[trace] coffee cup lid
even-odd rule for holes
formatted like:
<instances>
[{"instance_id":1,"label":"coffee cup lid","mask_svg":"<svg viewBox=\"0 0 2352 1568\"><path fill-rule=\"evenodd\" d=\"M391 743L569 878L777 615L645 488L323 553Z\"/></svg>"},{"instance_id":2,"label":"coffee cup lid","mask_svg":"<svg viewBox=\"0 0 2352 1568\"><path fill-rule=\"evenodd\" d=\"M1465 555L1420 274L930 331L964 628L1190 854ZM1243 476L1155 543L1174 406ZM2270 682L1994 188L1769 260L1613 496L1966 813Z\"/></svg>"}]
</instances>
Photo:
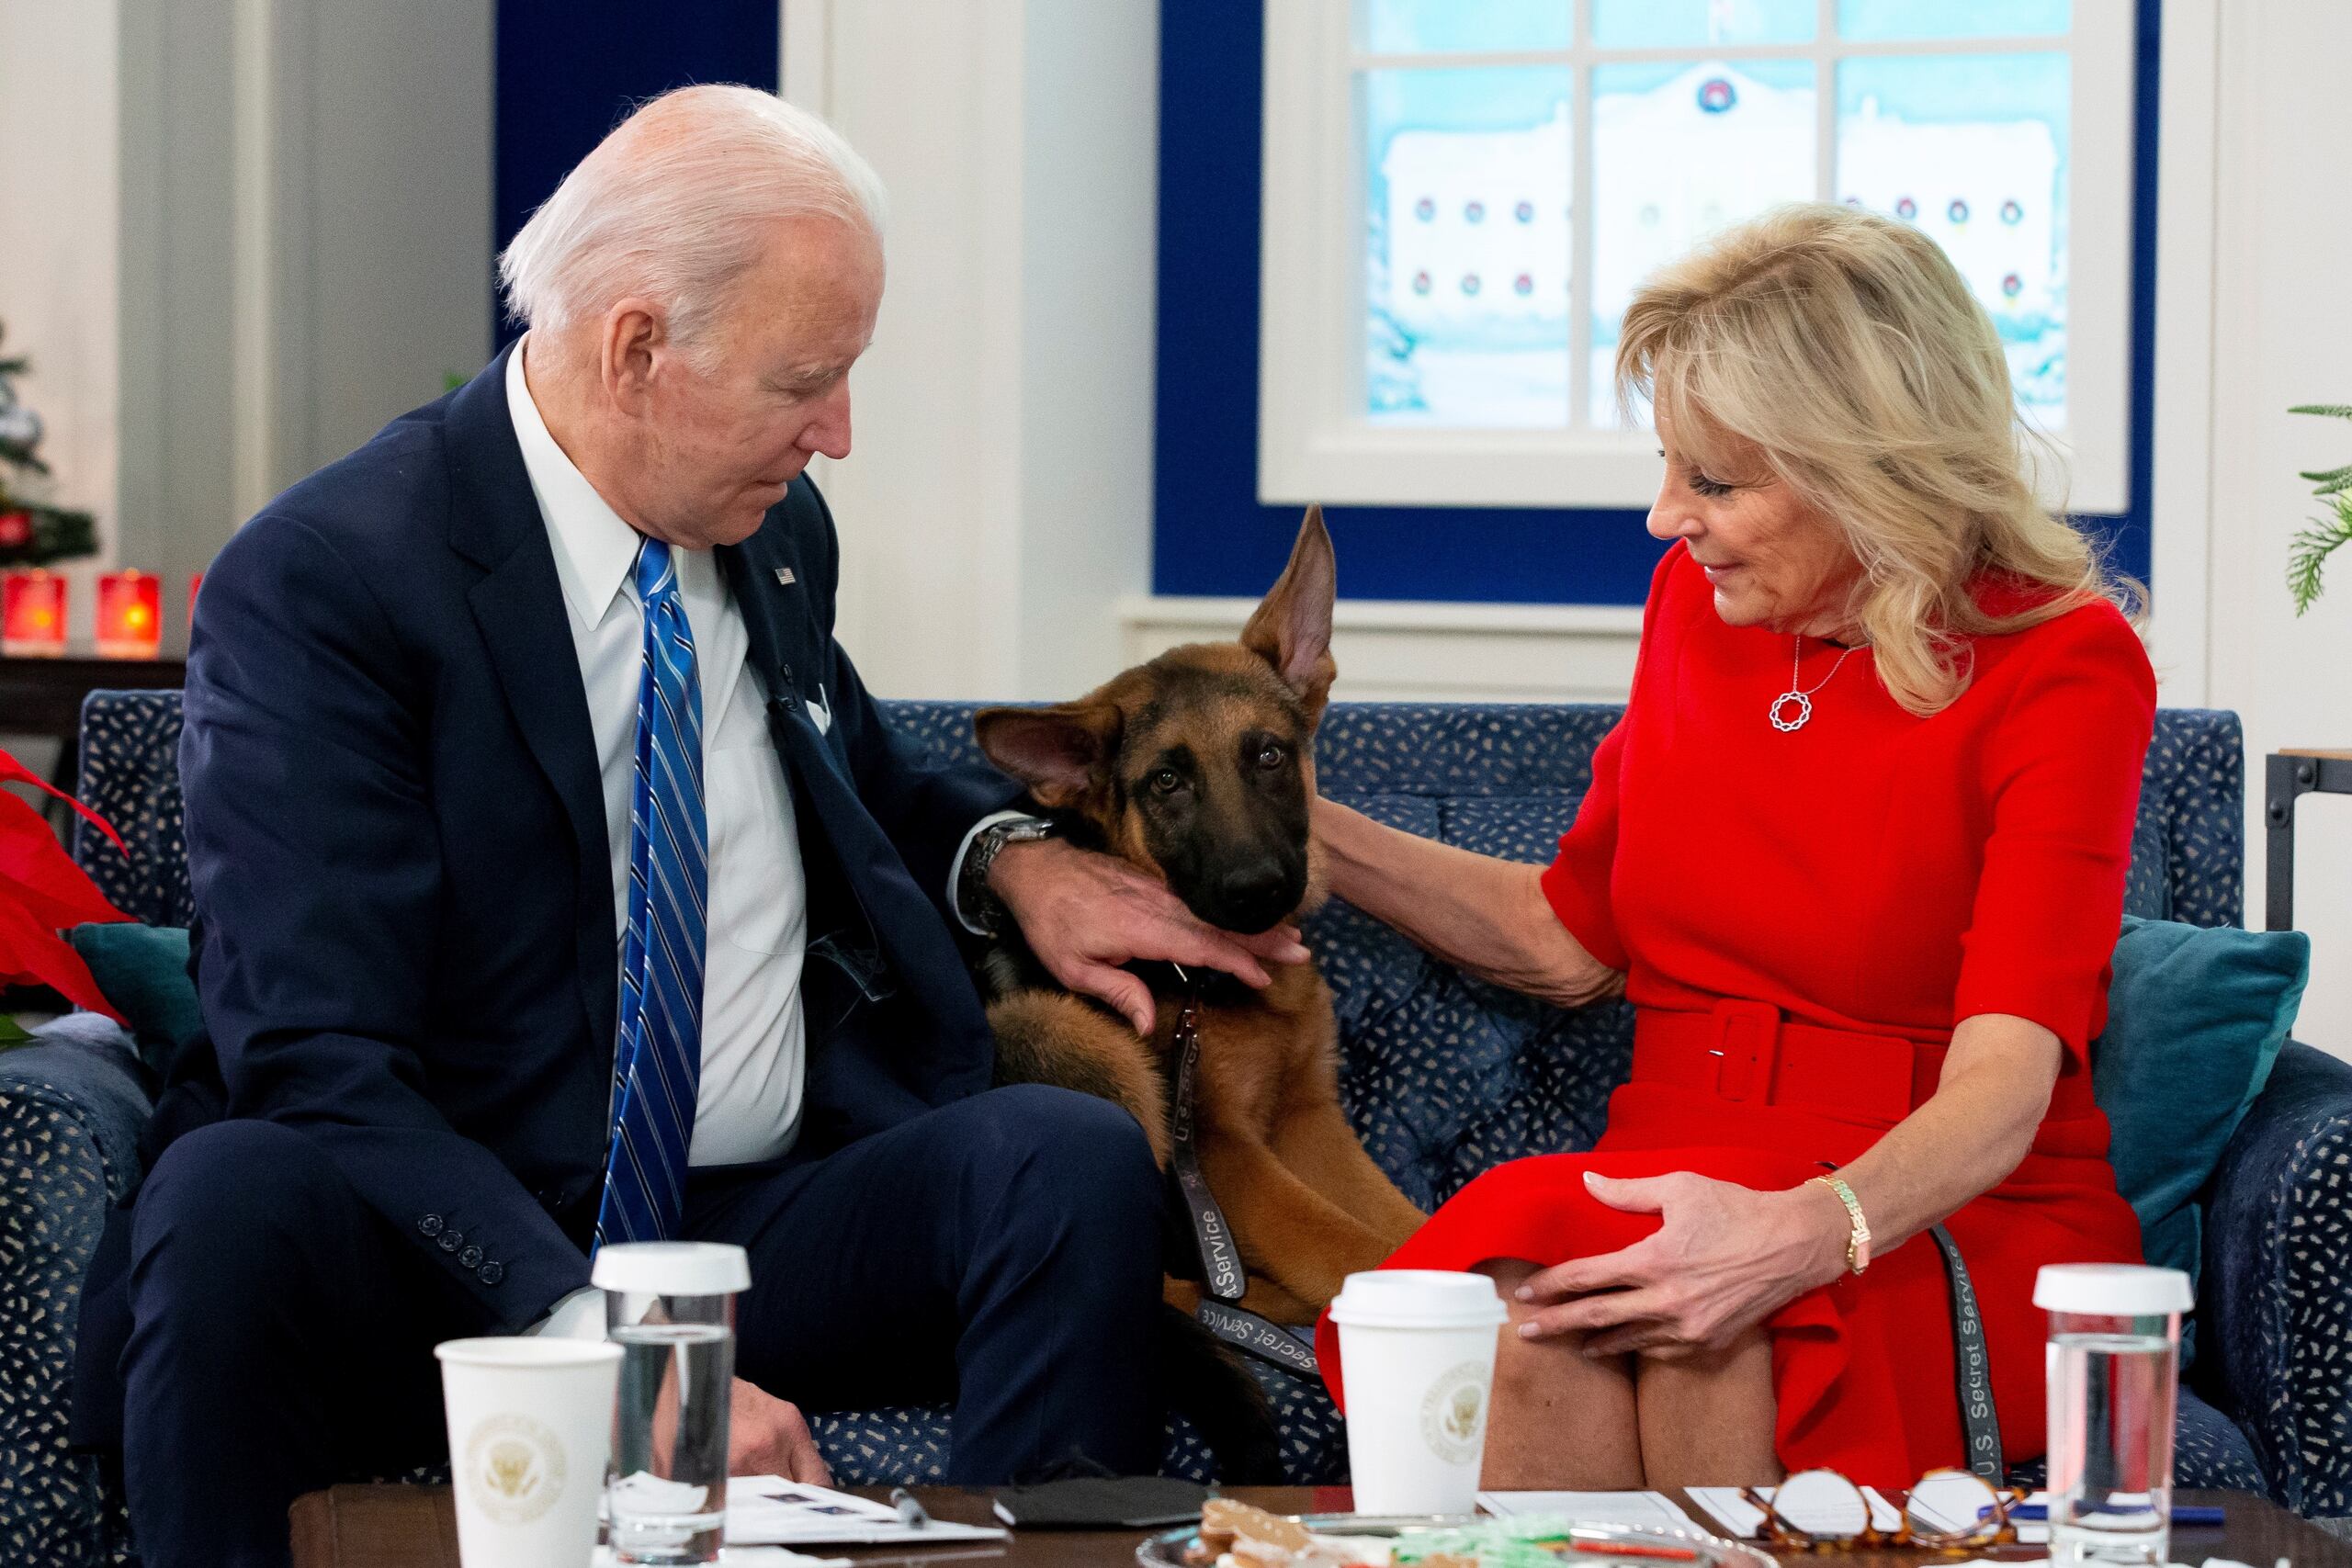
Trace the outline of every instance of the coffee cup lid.
<instances>
[{"instance_id":1,"label":"coffee cup lid","mask_svg":"<svg viewBox=\"0 0 2352 1568\"><path fill-rule=\"evenodd\" d=\"M1428 1270L1384 1269L1349 1275L1330 1309L1332 1320L1342 1325L1391 1327L1447 1327L1491 1325L1504 1321L1509 1314L1491 1279L1477 1273Z\"/></svg>"},{"instance_id":2,"label":"coffee cup lid","mask_svg":"<svg viewBox=\"0 0 2352 1568\"><path fill-rule=\"evenodd\" d=\"M648 1242L608 1245L598 1249L592 1269L591 1284L608 1292L682 1297L729 1294L748 1290L752 1283L746 1251L741 1247L726 1244L689 1242Z\"/></svg>"},{"instance_id":3,"label":"coffee cup lid","mask_svg":"<svg viewBox=\"0 0 2352 1568\"><path fill-rule=\"evenodd\" d=\"M2114 1264L2045 1265L2039 1271L2033 1299L2035 1305L2048 1310L2095 1315L2149 1316L2190 1311L2194 1304L2193 1291L2187 1273L2173 1269Z\"/></svg>"}]
</instances>

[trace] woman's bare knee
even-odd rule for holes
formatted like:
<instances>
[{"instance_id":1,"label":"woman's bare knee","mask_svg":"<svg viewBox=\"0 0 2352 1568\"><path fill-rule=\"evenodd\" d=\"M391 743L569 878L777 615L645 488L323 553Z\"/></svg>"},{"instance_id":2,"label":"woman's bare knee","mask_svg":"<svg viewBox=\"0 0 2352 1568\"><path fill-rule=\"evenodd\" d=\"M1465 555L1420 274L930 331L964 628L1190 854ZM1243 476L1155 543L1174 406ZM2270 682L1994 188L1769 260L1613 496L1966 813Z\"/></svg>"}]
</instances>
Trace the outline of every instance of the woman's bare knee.
<instances>
[{"instance_id":1,"label":"woman's bare knee","mask_svg":"<svg viewBox=\"0 0 2352 1568\"><path fill-rule=\"evenodd\" d=\"M1516 1287L1541 1268L1522 1259L1492 1259L1474 1270L1495 1280L1510 1315L1500 1332L1481 1483L1493 1490L1632 1489L1644 1484L1629 1362L1625 1357L1594 1360L1583 1354L1581 1335L1540 1341L1523 1339L1518 1327L1534 1310L1515 1301Z\"/></svg>"},{"instance_id":2,"label":"woman's bare knee","mask_svg":"<svg viewBox=\"0 0 2352 1568\"><path fill-rule=\"evenodd\" d=\"M1640 1451L1648 1486L1773 1484L1782 1476L1775 1448L1777 1406L1771 1381L1771 1348L1770 1333L1759 1327L1749 1331L1724 1348L1669 1360L1651 1357L1638 1358L1634 1388Z\"/></svg>"}]
</instances>

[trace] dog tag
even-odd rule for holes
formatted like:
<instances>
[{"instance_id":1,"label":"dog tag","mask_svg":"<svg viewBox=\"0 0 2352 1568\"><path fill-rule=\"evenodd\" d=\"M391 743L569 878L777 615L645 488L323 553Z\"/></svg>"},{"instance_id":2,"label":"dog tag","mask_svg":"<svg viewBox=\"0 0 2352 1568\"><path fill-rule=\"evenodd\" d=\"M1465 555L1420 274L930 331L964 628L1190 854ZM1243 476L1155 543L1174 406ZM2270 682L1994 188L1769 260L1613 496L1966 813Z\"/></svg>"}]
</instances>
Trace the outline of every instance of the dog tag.
<instances>
[{"instance_id":1,"label":"dog tag","mask_svg":"<svg viewBox=\"0 0 2352 1568\"><path fill-rule=\"evenodd\" d=\"M1206 1286L1212 1296L1227 1303L1238 1301L1247 1291L1247 1278L1230 1229L1200 1169L1194 1135L1196 1073L1200 1048L1196 1000L1188 996L1176 1025L1174 1042L1180 1055L1173 1111L1170 1162L1183 1195L1202 1261Z\"/></svg>"}]
</instances>

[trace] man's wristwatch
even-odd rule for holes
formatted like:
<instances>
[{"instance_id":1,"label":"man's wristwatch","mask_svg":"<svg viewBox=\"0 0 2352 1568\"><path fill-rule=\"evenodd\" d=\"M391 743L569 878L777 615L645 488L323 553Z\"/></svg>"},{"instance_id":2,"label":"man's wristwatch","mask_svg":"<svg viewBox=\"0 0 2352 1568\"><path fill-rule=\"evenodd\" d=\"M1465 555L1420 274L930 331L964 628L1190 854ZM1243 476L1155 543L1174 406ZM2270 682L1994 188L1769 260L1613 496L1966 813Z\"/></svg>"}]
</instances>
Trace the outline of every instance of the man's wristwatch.
<instances>
[{"instance_id":1,"label":"man's wristwatch","mask_svg":"<svg viewBox=\"0 0 2352 1568\"><path fill-rule=\"evenodd\" d=\"M1043 818L1024 816L1005 818L980 830L967 850L956 891L958 910L973 924L999 938L1009 933L1012 926L1011 913L989 886L989 874L997 857L1011 843L1039 840L1056 833L1055 824Z\"/></svg>"}]
</instances>

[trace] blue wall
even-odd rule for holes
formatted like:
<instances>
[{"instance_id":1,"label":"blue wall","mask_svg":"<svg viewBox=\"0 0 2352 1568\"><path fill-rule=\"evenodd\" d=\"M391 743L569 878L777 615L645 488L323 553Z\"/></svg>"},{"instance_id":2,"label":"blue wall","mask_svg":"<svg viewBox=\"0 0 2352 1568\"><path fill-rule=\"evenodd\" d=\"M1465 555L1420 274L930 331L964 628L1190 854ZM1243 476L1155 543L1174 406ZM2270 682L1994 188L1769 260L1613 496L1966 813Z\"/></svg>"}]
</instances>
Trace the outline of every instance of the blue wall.
<instances>
[{"instance_id":1,"label":"blue wall","mask_svg":"<svg viewBox=\"0 0 2352 1568\"><path fill-rule=\"evenodd\" d=\"M636 104L675 86L706 82L740 83L774 91L778 85L780 6L775 0L692 0L651 6L641 0L497 0L494 49L493 191L496 245L501 250L562 178ZM503 345L520 331L500 314L498 340Z\"/></svg>"},{"instance_id":2,"label":"blue wall","mask_svg":"<svg viewBox=\"0 0 2352 1568\"><path fill-rule=\"evenodd\" d=\"M1262 0L1162 0L1154 589L1164 594L1259 595L1279 576L1298 523L1295 508L1261 506L1256 500L1262 44ZM1364 599L1611 604L1639 604L1662 547L1646 535L1643 511L1327 507L1346 596ZM2151 468L2156 111L2160 0L2139 0L2132 363L2131 511L2118 517L2088 519L2113 538L2116 565L2145 581L2149 566L2148 495Z\"/></svg>"}]
</instances>

